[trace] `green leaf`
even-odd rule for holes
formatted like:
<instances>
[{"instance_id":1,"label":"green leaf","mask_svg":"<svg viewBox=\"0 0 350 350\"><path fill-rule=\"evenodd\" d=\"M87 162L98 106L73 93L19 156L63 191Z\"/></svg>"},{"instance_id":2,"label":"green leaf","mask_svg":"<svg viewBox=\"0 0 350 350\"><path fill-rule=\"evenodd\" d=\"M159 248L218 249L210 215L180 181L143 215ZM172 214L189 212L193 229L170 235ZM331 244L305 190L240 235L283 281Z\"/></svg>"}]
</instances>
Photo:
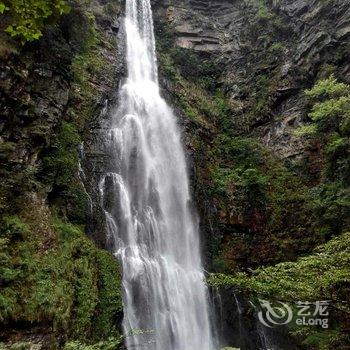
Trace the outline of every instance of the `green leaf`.
<instances>
[{"instance_id":1,"label":"green leaf","mask_svg":"<svg viewBox=\"0 0 350 350\"><path fill-rule=\"evenodd\" d=\"M7 8L4 3L0 2L0 13L3 14Z\"/></svg>"},{"instance_id":2,"label":"green leaf","mask_svg":"<svg viewBox=\"0 0 350 350\"><path fill-rule=\"evenodd\" d=\"M4 3L0 1L0 13L9 10L12 18L12 23L6 28L6 32L13 37L18 37L22 43L28 42L40 39L43 30L46 24L51 17L54 18L65 13L69 12L70 8L65 0L29 0L25 1L21 0L12 0L7 8Z\"/></svg>"},{"instance_id":3,"label":"green leaf","mask_svg":"<svg viewBox=\"0 0 350 350\"><path fill-rule=\"evenodd\" d=\"M5 31L11 35L12 35L12 34L14 31L14 29L12 25L9 25L6 29Z\"/></svg>"}]
</instances>

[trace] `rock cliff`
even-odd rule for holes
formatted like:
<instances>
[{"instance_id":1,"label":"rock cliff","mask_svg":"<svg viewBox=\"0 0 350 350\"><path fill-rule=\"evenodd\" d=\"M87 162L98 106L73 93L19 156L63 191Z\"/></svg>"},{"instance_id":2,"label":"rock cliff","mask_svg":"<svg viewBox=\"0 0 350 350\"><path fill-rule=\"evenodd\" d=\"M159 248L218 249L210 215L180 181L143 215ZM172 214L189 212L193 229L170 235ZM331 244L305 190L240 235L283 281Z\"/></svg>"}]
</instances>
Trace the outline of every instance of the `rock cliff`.
<instances>
[{"instance_id":1,"label":"rock cliff","mask_svg":"<svg viewBox=\"0 0 350 350\"><path fill-rule=\"evenodd\" d=\"M164 79L164 90L177 108L182 109L187 117L182 120L190 135L187 139L187 145L194 158L194 169L196 176L194 184L197 195L206 197L204 201L198 200L199 204L207 203L209 207L200 209L208 227L212 226L208 221L208 217L213 217L226 224L220 230L236 230L248 235L253 232L260 234L267 229L265 221L267 210L263 203L256 205L249 220L243 220L245 214L233 207L240 206L238 194L231 212L221 212L214 194L209 192L213 190L214 174L208 175L220 158L224 158L225 137L238 140L242 143L233 147L245 147L247 157L253 142L257 142L262 151L261 158L256 165L251 158L249 166L275 172L281 166L291 170L291 178L303 178L297 187L310 187L322 181L322 142L299 136L296 130L309 122L310 101L304 92L317 81L334 73L346 83L350 82L349 49L349 1L334 2L322 1L251 1L180 1L156 2L157 15L156 20L160 64ZM298 204L287 203L287 197L284 205L294 206L288 214L292 216L298 212ZM234 156L226 161L242 166ZM214 159L212 154L216 151L222 154ZM298 224L298 219L292 219L291 225ZM290 220L285 218L284 226L288 226ZM303 222L302 226L306 227L311 223ZM279 185L288 186L288 181Z\"/></svg>"},{"instance_id":2,"label":"rock cliff","mask_svg":"<svg viewBox=\"0 0 350 350\"><path fill-rule=\"evenodd\" d=\"M113 98L119 77L118 54L118 44L119 18L122 8L118 2L93 1L88 4L72 0L64 15L41 22L42 8L51 2L30 2L30 8L20 5L29 22L32 14L39 19L36 35L42 35L41 39L24 43L6 34L3 30L15 19L17 2L5 2L5 12L1 17L1 27L0 64L1 68L0 103L2 113L0 119L0 211L1 215L0 234L1 265L0 270L0 349L41 349L76 348L97 342L102 346L119 346L121 342L120 327L122 312L120 273L117 263L112 255L98 247L104 246L104 232L89 224L89 185L81 165L83 145L90 140L106 100ZM96 244L87 236L90 232L95 239ZM20 27L25 36L31 34Z\"/></svg>"},{"instance_id":3,"label":"rock cliff","mask_svg":"<svg viewBox=\"0 0 350 350\"><path fill-rule=\"evenodd\" d=\"M221 307L220 326L224 345L250 349L274 347L284 349L346 349L349 343L349 312L348 233L349 229L350 37L350 0L152 0L162 94L173 107L182 125L195 204L200 214L206 269L219 274L212 284L219 288L219 295L213 292L214 302ZM101 249L109 245L98 200L101 175L111 165L102 143L110 113L117 103L117 86L125 74L123 34L121 22L123 4L113 0L96 0L85 2L70 0L70 11L45 22L40 39L22 44L3 31L11 21L11 15L4 10L0 22L1 109L0 126L0 211L1 215L0 246L2 251L0 273L0 348L77 349L108 349L120 346L121 297L118 266L110 255ZM314 298L332 300L334 304L331 329L282 329L270 332L260 328L249 302L259 297L296 302L295 298Z\"/></svg>"},{"instance_id":4,"label":"rock cliff","mask_svg":"<svg viewBox=\"0 0 350 350\"><path fill-rule=\"evenodd\" d=\"M208 270L234 274L243 270L249 277L253 268L288 261L296 261L289 275L278 274L284 265L278 265L269 271L271 280L280 279L281 286L291 276L296 280L295 288L301 292L303 278L296 272L301 263L297 257L311 253L314 248L349 229L349 180L343 171L348 172L349 140L346 129L349 107L344 106L337 111L327 107L341 97L348 100L350 78L349 43L349 1L261 1L257 0L235 1L174 1L155 1L159 61L165 95L180 115L191 166L192 181L195 200L200 213ZM251 323L254 318L244 306L244 315L239 315L232 287L236 295L248 295L254 281L247 278L243 284L238 276L230 287L223 292L224 308L231 307L225 315L231 345L245 348L258 347L243 341L236 321L240 316L246 333L245 339L253 339L259 332ZM340 349L349 341L342 337L348 326L346 312L332 315L342 331L332 338L332 332L324 332L322 341L316 330L307 332L297 340L287 340L292 348L300 346L330 347L331 337ZM347 282L334 276L329 292L314 289L315 297L332 299L332 293L342 294ZM289 339L283 329L281 334L266 334L261 337L275 339L269 346L287 348L282 339ZM263 268L258 282L264 284L266 279ZM341 95L334 94L332 85L342 90ZM276 289L274 294L265 293L264 297L277 298ZM338 142L343 144L336 152L333 147ZM335 261L330 264L344 266L345 260L340 263Z\"/></svg>"}]
</instances>

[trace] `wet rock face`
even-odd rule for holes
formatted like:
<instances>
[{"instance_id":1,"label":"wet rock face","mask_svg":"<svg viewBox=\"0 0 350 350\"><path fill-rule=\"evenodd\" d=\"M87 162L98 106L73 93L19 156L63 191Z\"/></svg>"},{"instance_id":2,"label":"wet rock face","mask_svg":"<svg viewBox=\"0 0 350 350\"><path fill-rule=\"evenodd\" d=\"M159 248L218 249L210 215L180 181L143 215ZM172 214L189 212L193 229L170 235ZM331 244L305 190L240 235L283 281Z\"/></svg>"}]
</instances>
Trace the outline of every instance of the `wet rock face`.
<instances>
[{"instance_id":1,"label":"wet rock face","mask_svg":"<svg viewBox=\"0 0 350 350\"><path fill-rule=\"evenodd\" d=\"M264 349L293 350L301 349L295 343L288 333L287 328L283 327L270 328L263 326L258 319L259 305L257 301L252 302L244 295L236 292L230 288L222 288L213 295L213 308L217 314L215 323L219 338L220 345L224 349L228 348L249 350Z\"/></svg>"},{"instance_id":2,"label":"wet rock face","mask_svg":"<svg viewBox=\"0 0 350 350\"><path fill-rule=\"evenodd\" d=\"M253 1L229 1L221 0L211 1L193 0L189 1L177 0L170 3L166 1L155 5L165 7L167 19L173 24L178 38L179 46L200 51L217 51L221 53L230 53L230 59L239 58L249 42L249 31L254 24L265 16L280 16L284 20L288 20L288 30L284 33L288 38L290 43L296 44L294 48L289 48L291 52L290 61L311 64L311 60L317 60L317 55L327 48L333 48L339 45L345 44L350 35L350 26L349 22L350 8L349 0L339 0L330 2L317 0L309 1L304 0L296 1L290 0L278 1L268 0L266 8L267 14L261 12L257 17L256 8ZM251 51L257 50L258 43L254 46L250 47ZM345 66L345 73L349 75L349 68ZM264 30L263 25L260 29L260 35Z\"/></svg>"},{"instance_id":3,"label":"wet rock face","mask_svg":"<svg viewBox=\"0 0 350 350\"><path fill-rule=\"evenodd\" d=\"M267 1L265 6L256 1L228 1L176 0L169 2L156 2L155 6L162 17L166 19L175 32L177 45L204 55L218 55L225 68L220 81L233 102L241 106L236 111L237 131L241 132L242 122L241 116L259 103L261 88L257 81L261 76L265 76L272 82L266 87L269 100L269 113L255 113L245 126L261 138L266 145L283 158L296 158L303 150L303 146L293 135L293 129L301 124L305 118L305 104L302 92L313 81L321 65L335 64L346 81L350 81L350 64L346 54L350 49L349 43L350 29L350 4L349 0L325 1L315 0L311 1L299 0Z\"/></svg>"},{"instance_id":4,"label":"wet rock face","mask_svg":"<svg viewBox=\"0 0 350 350\"><path fill-rule=\"evenodd\" d=\"M177 37L177 44L181 47L191 49L202 52L219 52L224 51L227 41L227 34L225 28L229 23L233 21L238 14L237 9L229 1L203 1L194 0L190 1L180 1L167 9L167 19L173 23Z\"/></svg>"},{"instance_id":5,"label":"wet rock face","mask_svg":"<svg viewBox=\"0 0 350 350\"><path fill-rule=\"evenodd\" d=\"M40 163L40 154L45 147L49 147L52 140L51 136L57 132L57 125L66 111L69 97L70 79L67 70L61 68L61 64L70 65L69 45L65 42L60 40L60 33L54 30L48 34L48 41L37 44L33 44L29 51L25 53L20 57L15 54L8 56L1 57L1 80L0 107L2 111L0 122L1 175L3 180L2 186L11 191L14 196L19 195L25 188L17 188L21 186L16 180L20 181L22 176L24 183L28 180L25 176L36 170ZM55 42L55 45L49 45L49 43ZM56 57L59 51L60 57ZM26 183L22 185L26 187Z\"/></svg>"},{"instance_id":6,"label":"wet rock face","mask_svg":"<svg viewBox=\"0 0 350 350\"><path fill-rule=\"evenodd\" d=\"M117 36L120 26L120 18L121 8L119 4L102 0L96 0L83 7L73 1L70 13L61 17L51 26L46 27L41 40L23 46L2 34L4 43L0 51L0 107L2 111L0 119L0 157L2 182L0 186L0 211L5 213L16 212L15 203L21 202L24 192L39 191L50 203L53 197L59 201L61 196L73 182L79 187L78 164L73 165L77 171L70 180L71 184L61 184L55 189L55 174L49 174L45 166L45 158L52 156L54 162L61 145L56 143L64 123L68 123L79 139L87 145L86 155L89 155L91 141L94 130L99 128L105 101L113 98L119 75L118 67ZM68 210L74 213L78 210L73 202L61 205L64 211ZM68 145L71 154L79 154L75 141L73 145ZM64 172L65 165L61 164L56 170ZM100 240L103 233L100 229Z\"/></svg>"},{"instance_id":7,"label":"wet rock face","mask_svg":"<svg viewBox=\"0 0 350 350\"><path fill-rule=\"evenodd\" d=\"M113 115L118 105L118 87L126 73L125 66L125 42L124 29L122 25L122 15L117 20L118 26L118 31L114 33L117 40L117 44L110 56L110 63L114 73L104 91L101 95L95 109L91 119L86 129L82 151L81 158L83 182L89 196L89 202L90 204L88 214L87 230L96 243L101 247L107 249L113 246L113 238L106 236L106 229L105 214L102 209L101 202L101 198L100 185L106 172L114 170L114 159L111 157L109 149L110 127Z\"/></svg>"}]
</instances>

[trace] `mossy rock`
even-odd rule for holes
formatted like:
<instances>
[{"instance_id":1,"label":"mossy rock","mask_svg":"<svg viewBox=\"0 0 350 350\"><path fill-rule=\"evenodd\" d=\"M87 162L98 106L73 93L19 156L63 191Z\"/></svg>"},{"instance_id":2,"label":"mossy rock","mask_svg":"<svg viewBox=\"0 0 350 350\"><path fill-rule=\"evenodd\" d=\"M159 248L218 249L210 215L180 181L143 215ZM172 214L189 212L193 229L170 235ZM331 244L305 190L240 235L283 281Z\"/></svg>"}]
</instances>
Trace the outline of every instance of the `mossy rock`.
<instances>
[{"instance_id":1,"label":"mossy rock","mask_svg":"<svg viewBox=\"0 0 350 350\"><path fill-rule=\"evenodd\" d=\"M0 279L6 283L0 294L0 320L1 324L28 322L34 327L43 323L51 327L53 332L61 335L63 339L82 340L87 341L107 339L111 337L119 337L118 323L121 319L122 309L121 284L119 268L116 259L108 252L98 249L79 227L49 216L45 217L48 213L33 218L33 207L29 213L22 217L16 216L6 217L2 220L0 232L0 243L3 263L0 270ZM41 230L45 231L46 235L42 234Z\"/></svg>"}]
</instances>

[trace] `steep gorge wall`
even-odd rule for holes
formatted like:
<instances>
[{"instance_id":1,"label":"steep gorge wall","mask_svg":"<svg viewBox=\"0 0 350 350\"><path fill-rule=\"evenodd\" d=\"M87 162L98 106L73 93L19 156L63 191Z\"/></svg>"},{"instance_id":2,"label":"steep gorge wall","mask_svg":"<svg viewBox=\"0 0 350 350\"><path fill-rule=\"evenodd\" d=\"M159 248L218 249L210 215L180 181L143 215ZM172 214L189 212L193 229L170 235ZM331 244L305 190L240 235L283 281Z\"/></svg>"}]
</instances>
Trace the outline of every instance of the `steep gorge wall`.
<instances>
[{"instance_id":1,"label":"steep gorge wall","mask_svg":"<svg viewBox=\"0 0 350 350\"><path fill-rule=\"evenodd\" d=\"M309 121L310 103L304 92L319 79L327 77L333 72L344 82L350 83L349 48L349 17L350 5L348 1L253 1L178 1L156 2L160 63L163 74L165 91L171 95L176 106L183 110L186 115L184 123L189 135L187 145L194 158L195 181L194 185L206 231L216 222L217 234L227 243L236 240L233 265L242 262L244 266L289 259L310 248L321 238L313 237L312 220L304 206L306 199L301 197L311 187L323 182L324 146L320 140L310 140L306 137L301 137L294 131ZM259 184L250 200L245 192L241 195L233 190L220 188L220 180L224 181L223 170L230 167L257 169L261 172L271 176L267 191L276 195L270 202L265 198L259 199ZM235 138L240 145L228 143ZM269 223L269 217L277 218L274 223ZM242 164L244 156L248 164Z\"/></svg>"},{"instance_id":2,"label":"steep gorge wall","mask_svg":"<svg viewBox=\"0 0 350 350\"><path fill-rule=\"evenodd\" d=\"M11 22L11 16L6 13L1 16L1 27L0 64L1 68L0 103L2 114L0 120L0 211L1 215L0 234L1 263L0 272L0 349L56 349L65 347L82 348L83 344L99 342L101 347L112 346L117 347L121 344L120 327L122 312L120 272L114 256L99 248L105 247L105 234L101 224L91 222L88 190L93 193L90 182L94 172L84 162L89 156L94 130L98 129L106 101L115 100L116 90L121 73L118 32L120 25L119 21L123 5L116 1L94 1L86 2L69 1L70 11L58 18L52 18L44 27L41 39L22 45L18 39L9 37L3 30ZM89 161L89 166L94 167L93 161ZM94 237L94 243L87 235Z\"/></svg>"},{"instance_id":3,"label":"steep gorge wall","mask_svg":"<svg viewBox=\"0 0 350 350\"><path fill-rule=\"evenodd\" d=\"M200 214L208 270L229 273L295 259L348 228L346 202L347 163L342 161L348 150L338 149L334 159L326 155L326 145L330 136L324 133L312 138L294 133L303 124L309 125L310 102L304 91L332 73L342 82L350 84L349 39L349 1L291 1L248 1L153 0L162 91L181 118L196 204ZM22 48L2 34L3 43L0 50L2 72L1 93L1 178L0 210L3 218L1 232L5 235L6 269L1 271L0 285L8 292L1 302L1 340L11 344L22 340L48 347L61 346L68 340L95 341L117 335L121 314L120 294L118 287L118 269L112 257L99 250L84 235L80 226L85 225L99 247L107 245L98 200L98 183L108 163L101 138L116 100L116 87L124 72L119 39L121 3L100 0L83 6L71 1L72 11L46 30L42 39ZM238 313L231 288L223 299L230 337L239 338ZM243 316L247 349L256 347L258 337L250 310ZM52 299L41 303L42 296L54 287L53 277L70 291L64 300L58 287ZM86 190L93 199L93 216L85 217L89 202ZM334 160L342 169L330 177L327 173ZM56 274L68 257L72 268ZM335 292L347 290L342 283L330 287ZM27 256L35 256L36 264L28 266ZM342 330L347 324L340 316L337 324ZM79 158L85 173L79 172ZM61 307L67 311L62 319Z\"/></svg>"},{"instance_id":4,"label":"steep gorge wall","mask_svg":"<svg viewBox=\"0 0 350 350\"><path fill-rule=\"evenodd\" d=\"M259 330L255 312L246 302L247 298L256 302L258 296L272 300L285 300L291 303L301 300L334 300L336 310L339 300L346 304L348 250L339 242L348 242L345 232L349 230L349 133L348 126L349 106L337 110L324 108L329 103L333 104L340 95L348 102L350 77L349 44L349 1L195 1L155 1L155 20L161 78L164 95L170 101L181 118L188 155L195 201L200 214L205 255L209 271L232 274L233 278L221 276L213 284L221 287L222 330L226 337L226 344L246 349L268 346L264 341L269 338L270 347L307 349L332 348L346 349L349 321L347 308L333 311L331 330L301 329L299 335L291 337L290 329L282 329L264 334ZM326 261L317 261L318 251L331 252ZM332 95L333 85L343 92L338 96ZM329 241L329 245L319 247L314 254L312 249ZM332 278L327 275L327 269L333 269ZM316 280L316 284L307 278L307 274ZM272 267L265 270L267 266L287 262Z\"/></svg>"}]
</instances>

